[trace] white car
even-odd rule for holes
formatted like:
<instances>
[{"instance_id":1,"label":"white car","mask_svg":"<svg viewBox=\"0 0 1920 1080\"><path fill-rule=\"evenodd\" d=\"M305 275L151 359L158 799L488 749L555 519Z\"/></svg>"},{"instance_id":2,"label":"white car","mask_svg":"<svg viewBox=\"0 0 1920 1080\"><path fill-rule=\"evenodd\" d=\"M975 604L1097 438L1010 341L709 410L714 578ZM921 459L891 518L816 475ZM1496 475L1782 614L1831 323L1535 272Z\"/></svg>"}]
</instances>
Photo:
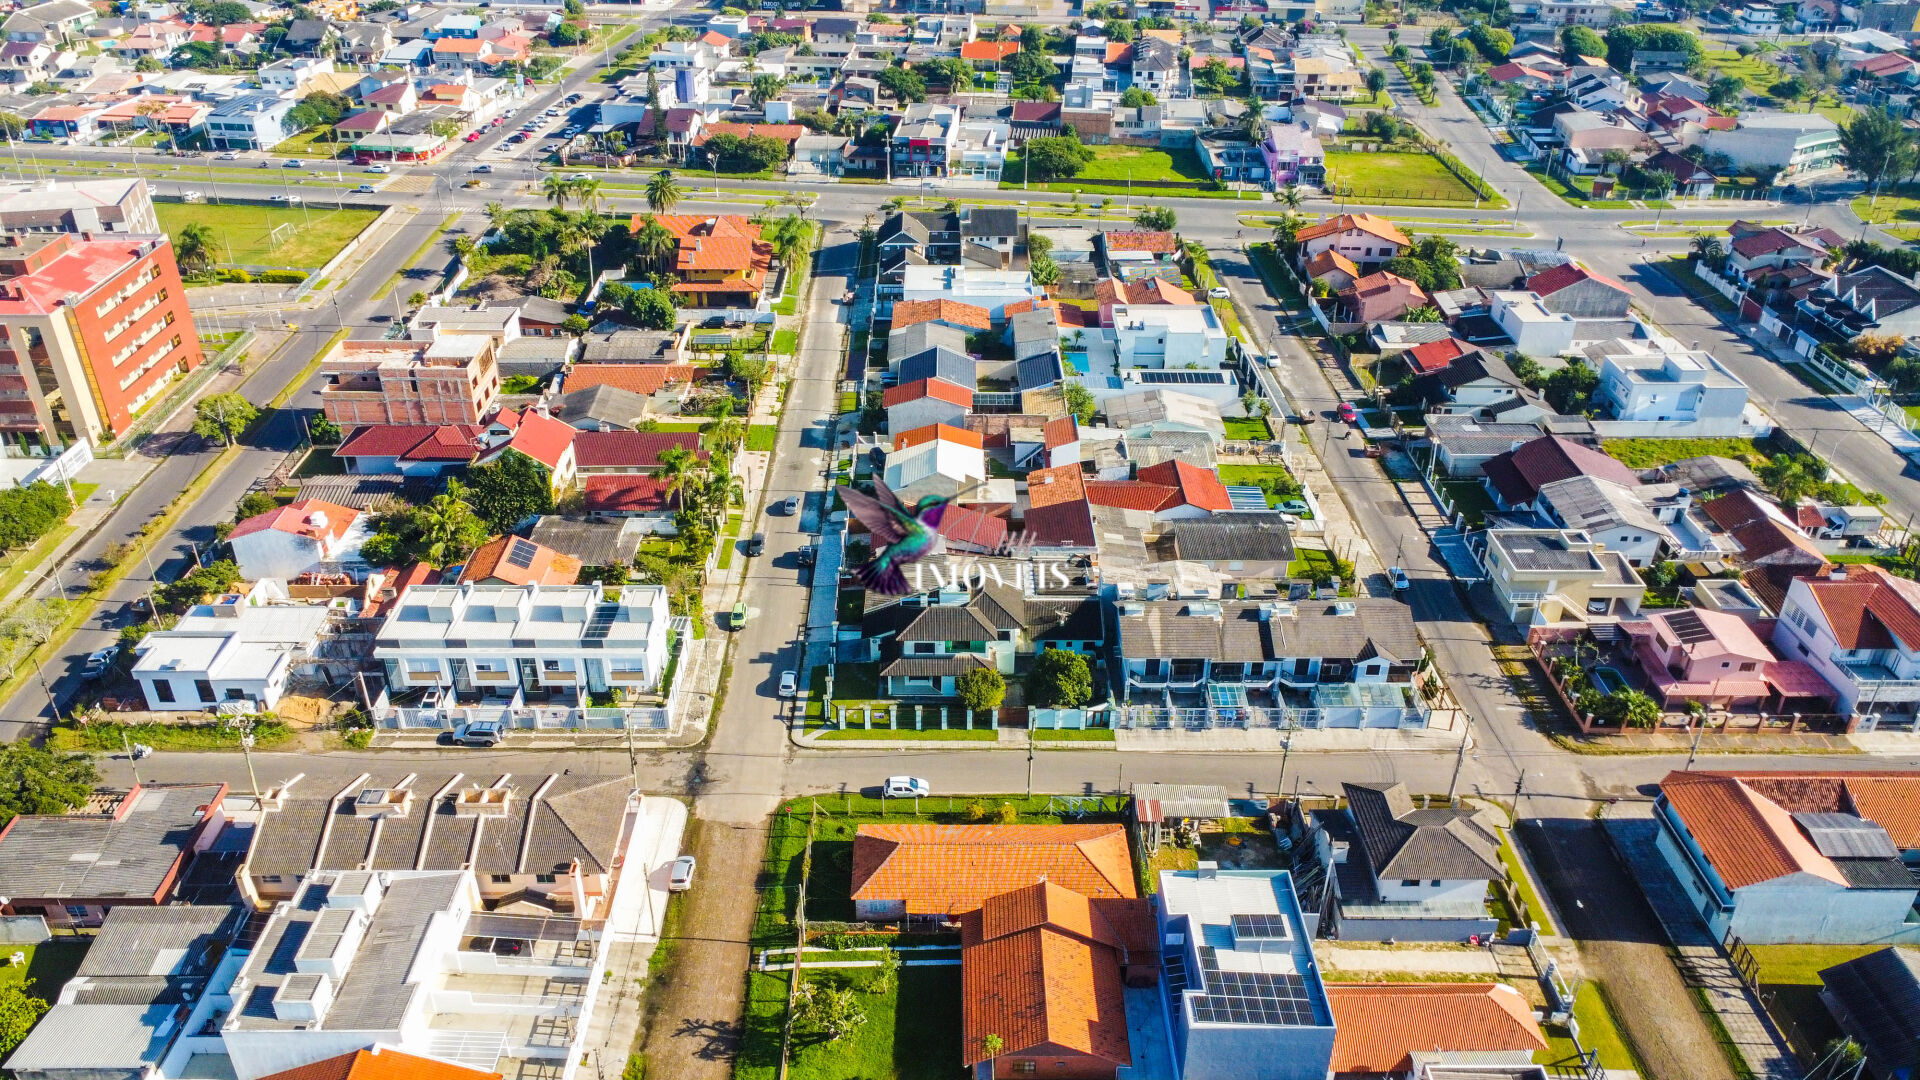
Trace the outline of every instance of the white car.
<instances>
[{"instance_id":1,"label":"white car","mask_svg":"<svg viewBox=\"0 0 1920 1080\"><path fill-rule=\"evenodd\" d=\"M504 737L507 728L501 720L479 720L463 724L456 728L453 737L455 742L464 746L488 748L498 745Z\"/></svg>"},{"instance_id":2,"label":"white car","mask_svg":"<svg viewBox=\"0 0 1920 1080\"><path fill-rule=\"evenodd\" d=\"M270 195L270 201L282 203L294 204L298 204L302 203L302 197L297 195L279 194Z\"/></svg>"},{"instance_id":3,"label":"white car","mask_svg":"<svg viewBox=\"0 0 1920 1080\"><path fill-rule=\"evenodd\" d=\"M1407 591L1410 587L1410 580L1403 568L1395 566L1389 569L1389 575L1395 592Z\"/></svg>"},{"instance_id":4,"label":"white car","mask_svg":"<svg viewBox=\"0 0 1920 1080\"><path fill-rule=\"evenodd\" d=\"M778 693L781 698L793 698L797 696L797 672L790 670L781 672Z\"/></svg>"},{"instance_id":5,"label":"white car","mask_svg":"<svg viewBox=\"0 0 1920 1080\"><path fill-rule=\"evenodd\" d=\"M575 173L568 176L566 180L573 181L584 181L592 178L587 173Z\"/></svg>"},{"instance_id":6,"label":"white car","mask_svg":"<svg viewBox=\"0 0 1920 1080\"><path fill-rule=\"evenodd\" d=\"M1210 298L1217 299L1228 299L1231 295L1230 291L1224 286L1215 286L1209 290L1208 294Z\"/></svg>"},{"instance_id":7,"label":"white car","mask_svg":"<svg viewBox=\"0 0 1920 1080\"><path fill-rule=\"evenodd\" d=\"M690 855L684 855L676 858L670 865L669 881L668 886L670 891L675 892L687 891L691 888L697 864L695 857Z\"/></svg>"},{"instance_id":8,"label":"white car","mask_svg":"<svg viewBox=\"0 0 1920 1080\"><path fill-rule=\"evenodd\" d=\"M391 171L391 166L384 164L376 163L368 166L364 171L370 174L389 174Z\"/></svg>"},{"instance_id":9,"label":"white car","mask_svg":"<svg viewBox=\"0 0 1920 1080\"><path fill-rule=\"evenodd\" d=\"M226 151L217 155L217 160L225 160L229 161L238 159L238 153L231 151Z\"/></svg>"},{"instance_id":10,"label":"white car","mask_svg":"<svg viewBox=\"0 0 1920 1080\"><path fill-rule=\"evenodd\" d=\"M377 189L373 186L369 184L362 184L351 190L351 193L358 194L373 194L377 193Z\"/></svg>"},{"instance_id":11,"label":"white car","mask_svg":"<svg viewBox=\"0 0 1920 1080\"><path fill-rule=\"evenodd\" d=\"M188 203L203 203L205 198L203 193L197 190L187 190L180 193L180 197L183 202Z\"/></svg>"},{"instance_id":12,"label":"white car","mask_svg":"<svg viewBox=\"0 0 1920 1080\"><path fill-rule=\"evenodd\" d=\"M885 780L882 791L882 798L922 798L931 796L931 786L925 779L902 775L889 777Z\"/></svg>"}]
</instances>

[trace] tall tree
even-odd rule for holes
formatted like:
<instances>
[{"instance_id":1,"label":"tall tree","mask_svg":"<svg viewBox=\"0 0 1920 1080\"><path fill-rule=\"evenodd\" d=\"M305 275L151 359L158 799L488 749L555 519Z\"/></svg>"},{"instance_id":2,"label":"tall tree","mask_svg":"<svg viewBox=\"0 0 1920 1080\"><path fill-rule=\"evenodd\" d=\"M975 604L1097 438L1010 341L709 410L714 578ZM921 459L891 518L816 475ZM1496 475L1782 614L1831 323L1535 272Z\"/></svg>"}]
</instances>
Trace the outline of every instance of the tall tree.
<instances>
[{"instance_id":1,"label":"tall tree","mask_svg":"<svg viewBox=\"0 0 1920 1080\"><path fill-rule=\"evenodd\" d=\"M551 477L543 464L521 453L504 453L491 463L471 469L468 474L469 502L472 509L493 533L509 533L526 518L551 512L553 508Z\"/></svg>"},{"instance_id":2,"label":"tall tree","mask_svg":"<svg viewBox=\"0 0 1920 1080\"><path fill-rule=\"evenodd\" d=\"M681 191L671 170L661 170L648 180L645 190L645 196L651 210L656 214L666 214L671 212L681 199Z\"/></svg>"},{"instance_id":3,"label":"tall tree","mask_svg":"<svg viewBox=\"0 0 1920 1080\"><path fill-rule=\"evenodd\" d=\"M60 814L83 803L99 776L90 758L80 754L59 754L26 742L0 744L0 828L20 814L41 815Z\"/></svg>"},{"instance_id":4,"label":"tall tree","mask_svg":"<svg viewBox=\"0 0 1920 1080\"><path fill-rule=\"evenodd\" d=\"M209 396L198 403L195 410L196 417L191 430L204 438L221 440L226 446L232 446L258 414L257 408L239 393L228 392Z\"/></svg>"},{"instance_id":5,"label":"tall tree","mask_svg":"<svg viewBox=\"0 0 1920 1080\"><path fill-rule=\"evenodd\" d=\"M1858 112L1843 126L1840 134L1845 164L1866 182L1871 196L1875 199L1887 179L1909 175L1920 162L1920 151L1912 134L1906 130L1902 122L1883 107Z\"/></svg>"},{"instance_id":6,"label":"tall tree","mask_svg":"<svg viewBox=\"0 0 1920 1080\"><path fill-rule=\"evenodd\" d=\"M176 238L175 251L176 262L183 270L204 270L214 262L214 235L211 227L203 223L193 222L184 226Z\"/></svg>"}]
</instances>

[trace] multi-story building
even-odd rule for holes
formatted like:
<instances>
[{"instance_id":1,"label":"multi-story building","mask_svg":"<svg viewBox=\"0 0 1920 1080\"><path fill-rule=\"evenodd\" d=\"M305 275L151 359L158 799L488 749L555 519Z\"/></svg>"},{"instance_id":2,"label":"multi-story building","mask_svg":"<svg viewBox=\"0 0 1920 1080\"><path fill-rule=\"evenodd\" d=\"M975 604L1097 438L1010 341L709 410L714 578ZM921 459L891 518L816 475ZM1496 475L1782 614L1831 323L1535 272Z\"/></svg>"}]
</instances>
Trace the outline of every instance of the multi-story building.
<instances>
[{"instance_id":1,"label":"multi-story building","mask_svg":"<svg viewBox=\"0 0 1920 1080\"><path fill-rule=\"evenodd\" d=\"M664 589L654 584L622 587L618 600L607 598L599 584L564 586L500 586L469 583L451 586L416 586L402 595L377 632L374 655L385 667L388 690L396 696L412 690L446 691L456 700L491 698L498 701L577 699L583 703L589 693L658 690L668 658L668 608Z\"/></svg>"},{"instance_id":2,"label":"multi-story building","mask_svg":"<svg viewBox=\"0 0 1920 1080\"><path fill-rule=\"evenodd\" d=\"M146 182L142 179L110 179L59 181L28 181L0 184L0 232L67 232L93 234L104 232L145 235L162 234Z\"/></svg>"},{"instance_id":3,"label":"multi-story building","mask_svg":"<svg viewBox=\"0 0 1920 1080\"><path fill-rule=\"evenodd\" d=\"M329 378L321 393L324 415L344 428L370 424L475 424L489 413L500 388L496 340L483 334L448 334L430 342L399 340L341 341L322 359L321 373Z\"/></svg>"},{"instance_id":4,"label":"multi-story building","mask_svg":"<svg viewBox=\"0 0 1920 1080\"><path fill-rule=\"evenodd\" d=\"M1112 308L1115 349L1118 365L1125 368L1170 369L1216 369L1228 364L1230 340L1211 307L1198 306L1114 304Z\"/></svg>"},{"instance_id":5,"label":"multi-story building","mask_svg":"<svg viewBox=\"0 0 1920 1080\"><path fill-rule=\"evenodd\" d=\"M1664 349L1645 342L1610 341L1589 351L1600 353L1598 397L1610 404L1615 419L1628 421L1721 422L1738 424L1746 409L1749 388L1705 350Z\"/></svg>"},{"instance_id":6,"label":"multi-story building","mask_svg":"<svg viewBox=\"0 0 1920 1080\"><path fill-rule=\"evenodd\" d=\"M69 233L0 235L0 434L12 441L51 447L116 435L178 375L199 366L203 356L169 241L164 235L97 236Z\"/></svg>"},{"instance_id":7,"label":"multi-story building","mask_svg":"<svg viewBox=\"0 0 1920 1080\"><path fill-rule=\"evenodd\" d=\"M917 103L908 106L890 137L891 175L895 177L945 177L959 156L961 119L959 110L951 106Z\"/></svg>"},{"instance_id":8,"label":"multi-story building","mask_svg":"<svg viewBox=\"0 0 1920 1080\"><path fill-rule=\"evenodd\" d=\"M1618 552L1606 550L1579 531L1498 528L1486 531L1481 560L1497 600L1511 621L1523 627L1539 623L1580 622L1590 615L1622 617L1637 613L1646 588L1626 558Z\"/></svg>"},{"instance_id":9,"label":"multi-story building","mask_svg":"<svg viewBox=\"0 0 1920 1080\"><path fill-rule=\"evenodd\" d=\"M1736 127L1726 130L1710 129L1703 132L1699 144L1709 153L1724 154L1741 168L1777 168L1782 179L1835 167L1843 154L1838 124L1819 113L1760 111L1739 117Z\"/></svg>"},{"instance_id":10,"label":"multi-story building","mask_svg":"<svg viewBox=\"0 0 1920 1080\"><path fill-rule=\"evenodd\" d=\"M291 97L281 97L273 93L261 92L241 95L222 102L209 115L206 126L209 137L216 148L230 150L268 150L293 135L286 117L298 100Z\"/></svg>"},{"instance_id":11,"label":"multi-story building","mask_svg":"<svg viewBox=\"0 0 1920 1080\"><path fill-rule=\"evenodd\" d=\"M1806 577L1791 581L1771 640L1782 656L1807 662L1837 691L1837 711L1860 714L1863 730L1900 726L1920 728L1915 716L1920 713L1920 586L1872 566L1848 566L1845 579Z\"/></svg>"}]
</instances>

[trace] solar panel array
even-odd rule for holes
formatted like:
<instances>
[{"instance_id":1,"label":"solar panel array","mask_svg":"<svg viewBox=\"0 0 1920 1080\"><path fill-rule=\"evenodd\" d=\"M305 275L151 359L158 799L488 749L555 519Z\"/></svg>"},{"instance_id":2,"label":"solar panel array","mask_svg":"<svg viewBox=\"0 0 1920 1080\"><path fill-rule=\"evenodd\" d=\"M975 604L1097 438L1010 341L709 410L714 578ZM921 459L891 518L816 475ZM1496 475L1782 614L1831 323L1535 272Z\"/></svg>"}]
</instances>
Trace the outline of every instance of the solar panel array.
<instances>
[{"instance_id":1,"label":"solar panel array","mask_svg":"<svg viewBox=\"0 0 1920 1080\"><path fill-rule=\"evenodd\" d=\"M530 568L531 564L537 553L537 547L525 539L515 537L509 547L506 558L509 565L523 569Z\"/></svg>"},{"instance_id":2,"label":"solar panel array","mask_svg":"<svg viewBox=\"0 0 1920 1080\"><path fill-rule=\"evenodd\" d=\"M1224 383L1225 377L1221 372L1215 371L1181 370L1144 370L1136 373L1138 380L1144 384L1207 384L1216 385Z\"/></svg>"},{"instance_id":3,"label":"solar panel array","mask_svg":"<svg viewBox=\"0 0 1920 1080\"><path fill-rule=\"evenodd\" d=\"M1306 980L1298 974L1220 971L1212 947L1198 947L1204 996L1191 999L1195 1022L1207 1023L1258 1024L1274 1026L1312 1026L1317 1022Z\"/></svg>"},{"instance_id":4,"label":"solar panel array","mask_svg":"<svg viewBox=\"0 0 1920 1080\"><path fill-rule=\"evenodd\" d=\"M1683 644L1695 644L1711 640L1713 635L1696 612L1689 610L1683 610L1669 617L1667 621L1669 627Z\"/></svg>"},{"instance_id":5,"label":"solar panel array","mask_svg":"<svg viewBox=\"0 0 1920 1080\"><path fill-rule=\"evenodd\" d=\"M1291 940L1291 934L1287 917L1277 914L1233 914L1230 919L1235 939L1260 940Z\"/></svg>"}]
</instances>

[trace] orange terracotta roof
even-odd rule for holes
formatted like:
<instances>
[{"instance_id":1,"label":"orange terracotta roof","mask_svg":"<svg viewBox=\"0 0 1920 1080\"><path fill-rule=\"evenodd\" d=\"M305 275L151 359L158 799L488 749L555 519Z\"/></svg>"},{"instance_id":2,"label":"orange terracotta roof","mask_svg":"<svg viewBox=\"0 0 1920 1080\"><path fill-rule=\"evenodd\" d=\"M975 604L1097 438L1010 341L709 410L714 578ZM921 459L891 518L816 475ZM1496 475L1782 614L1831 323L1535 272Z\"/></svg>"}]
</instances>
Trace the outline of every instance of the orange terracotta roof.
<instances>
[{"instance_id":1,"label":"orange terracotta roof","mask_svg":"<svg viewBox=\"0 0 1920 1080\"><path fill-rule=\"evenodd\" d=\"M675 364L616 364L582 363L576 365L565 377L564 388L569 392L605 385L644 395L656 393L666 384L691 381L698 371L693 365Z\"/></svg>"},{"instance_id":2,"label":"orange terracotta roof","mask_svg":"<svg viewBox=\"0 0 1920 1080\"><path fill-rule=\"evenodd\" d=\"M1213 471L1176 460L1168 460L1138 471L1136 475L1138 480L1174 488L1179 492L1180 502L1213 512L1231 510L1231 502L1224 485Z\"/></svg>"},{"instance_id":3,"label":"orange terracotta roof","mask_svg":"<svg viewBox=\"0 0 1920 1080\"><path fill-rule=\"evenodd\" d=\"M285 506L242 520L229 535L229 540L271 530L317 539L324 538L331 542L340 540L360 515L356 510L323 500L310 498L296 501ZM315 514L322 515L323 523L316 525L311 521Z\"/></svg>"},{"instance_id":4,"label":"orange terracotta roof","mask_svg":"<svg viewBox=\"0 0 1920 1080\"><path fill-rule=\"evenodd\" d=\"M1053 449L1078 440L1079 433L1076 419L1070 415L1049 420L1043 427L1043 444L1048 449Z\"/></svg>"},{"instance_id":5,"label":"orange terracotta roof","mask_svg":"<svg viewBox=\"0 0 1920 1080\"><path fill-rule=\"evenodd\" d=\"M1328 984L1326 990L1336 1029L1331 1068L1334 1074L1407 1074L1414 1068L1408 1056L1415 1052L1532 1052L1547 1049L1547 1043L1527 1001L1509 985L1493 983L1403 984Z\"/></svg>"},{"instance_id":6,"label":"orange terracotta roof","mask_svg":"<svg viewBox=\"0 0 1920 1080\"><path fill-rule=\"evenodd\" d=\"M1030 508L1042 508L1081 500L1086 497L1085 482L1078 462L1056 467L1029 471L1027 479L1029 503Z\"/></svg>"},{"instance_id":7,"label":"orange terracotta roof","mask_svg":"<svg viewBox=\"0 0 1920 1080\"><path fill-rule=\"evenodd\" d=\"M743 138L758 136L769 137L791 144L811 130L803 125L729 122L715 122L704 127L702 131L693 141L694 146L701 146L714 135L728 134Z\"/></svg>"},{"instance_id":8,"label":"orange terracotta roof","mask_svg":"<svg viewBox=\"0 0 1920 1080\"><path fill-rule=\"evenodd\" d=\"M459 578L460 582L499 581L514 585L570 585L576 582L583 565L581 560L517 536L503 536L490 541L474 551L467 561Z\"/></svg>"},{"instance_id":9,"label":"orange terracotta roof","mask_svg":"<svg viewBox=\"0 0 1920 1080\"><path fill-rule=\"evenodd\" d=\"M394 1049L376 1047L359 1050L267 1075L261 1080L501 1080L502 1073L474 1069L429 1058L413 1056Z\"/></svg>"},{"instance_id":10,"label":"orange terracotta roof","mask_svg":"<svg viewBox=\"0 0 1920 1080\"><path fill-rule=\"evenodd\" d=\"M1345 256L1329 248L1309 261L1306 268L1309 277L1317 279L1322 276L1335 271L1343 272L1353 279L1358 279L1361 275L1358 266Z\"/></svg>"},{"instance_id":11,"label":"orange terracotta roof","mask_svg":"<svg viewBox=\"0 0 1920 1080\"><path fill-rule=\"evenodd\" d=\"M1670 774L1662 786L1688 776L1725 777L1739 780L1759 795L1775 803L1791 813L1814 812L1852 813L1874 821L1886 829L1896 845L1903 849L1920 848L1920 772L1883 770L1854 772L1785 771L1756 772L1699 772Z\"/></svg>"},{"instance_id":12,"label":"orange terracotta roof","mask_svg":"<svg viewBox=\"0 0 1920 1080\"><path fill-rule=\"evenodd\" d=\"M960 58L969 61L979 61L996 62L1004 60L1018 52L1020 47L1017 42L1006 41L998 42L983 40L978 40L962 45L960 52Z\"/></svg>"},{"instance_id":13,"label":"orange terracotta roof","mask_svg":"<svg viewBox=\"0 0 1920 1080\"><path fill-rule=\"evenodd\" d=\"M772 247L762 241L759 227L743 217L736 215L656 215L654 219L676 237L678 243L675 272L716 271L741 273L746 284L757 290L763 284L766 272L771 268ZM645 225L636 214L636 229ZM728 287L738 287L740 282L730 282Z\"/></svg>"},{"instance_id":14,"label":"orange terracotta roof","mask_svg":"<svg viewBox=\"0 0 1920 1080\"><path fill-rule=\"evenodd\" d=\"M1920 646L1920 616L1912 582L1895 577L1878 567L1858 565L1848 566L1846 581L1808 579L1807 586L1841 649L1883 649L1901 646L1910 649Z\"/></svg>"},{"instance_id":15,"label":"orange terracotta roof","mask_svg":"<svg viewBox=\"0 0 1920 1080\"><path fill-rule=\"evenodd\" d=\"M573 427L557 419L527 410L522 412L519 423L508 448L532 458L552 470L557 469L566 451L570 448L577 433Z\"/></svg>"},{"instance_id":16,"label":"orange terracotta roof","mask_svg":"<svg viewBox=\"0 0 1920 1080\"><path fill-rule=\"evenodd\" d=\"M901 450L932 441L943 441L984 450L984 439L978 432L938 423L911 430L894 438L894 449Z\"/></svg>"},{"instance_id":17,"label":"orange terracotta roof","mask_svg":"<svg viewBox=\"0 0 1920 1080\"><path fill-rule=\"evenodd\" d=\"M930 378L894 386L886 390L882 400L883 408L892 408L897 405L930 397L971 410L974 398L972 390L939 378Z\"/></svg>"},{"instance_id":18,"label":"orange terracotta roof","mask_svg":"<svg viewBox=\"0 0 1920 1080\"><path fill-rule=\"evenodd\" d=\"M976 908L988 897L1043 879L1090 897L1132 897L1136 895L1126 835L1118 824L1078 825L944 825L872 824L859 826L854 842L851 893L854 900L904 900L909 914L956 914Z\"/></svg>"},{"instance_id":19,"label":"orange terracotta roof","mask_svg":"<svg viewBox=\"0 0 1920 1080\"><path fill-rule=\"evenodd\" d=\"M924 301L897 301L893 307L891 329L896 330L930 321L937 321L980 330L990 330L992 323L990 313L987 309L952 300L940 299Z\"/></svg>"},{"instance_id":20,"label":"orange terracotta roof","mask_svg":"<svg viewBox=\"0 0 1920 1080\"><path fill-rule=\"evenodd\" d=\"M1410 246L1410 241L1390 220L1363 213L1359 214L1343 214L1324 222L1300 230L1295 236L1299 243L1356 229L1389 241L1401 247Z\"/></svg>"},{"instance_id":21,"label":"orange terracotta roof","mask_svg":"<svg viewBox=\"0 0 1920 1080\"><path fill-rule=\"evenodd\" d=\"M1105 50L1104 65L1118 65L1131 63L1133 56L1133 45L1129 42L1107 41Z\"/></svg>"},{"instance_id":22,"label":"orange terracotta roof","mask_svg":"<svg viewBox=\"0 0 1920 1080\"><path fill-rule=\"evenodd\" d=\"M1793 822L1790 811L1765 796L1734 773L1673 772L1661 782L1661 792L1728 889L1738 889L1802 872L1844 886L1847 880L1831 860L1820 853Z\"/></svg>"},{"instance_id":23,"label":"orange terracotta roof","mask_svg":"<svg viewBox=\"0 0 1920 1080\"><path fill-rule=\"evenodd\" d=\"M1128 251L1167 254L1177 253L1178 240L1175 234L1169 231L1147 231L1123 230L1119 231L1109 231L1104 234L1104 243L1108 251Z\"/></svg>"},{"instance_id":24,"label":"orange terracotta roof","mask_svg":"<svg viewBox=\"0 0 1920 1080\"><path fill-rule=\"evenodd\" d=\"M1171 486L1135 480L1117 481L1087 481L1086 486L1086 499L1094 505L1153 512L1178 501L1179 490Z\"/></svg>"},{"instance_id":25,"label":"orange terracotta roof","mask_svg":"<svg viewBox=\"0 0 1920 1080\"><path fill-rule=\"evenodd\" d=\"M963 1064L971 1066L995 1057L1032 1051L1053 1058L1087 1057L1106 1063L1106 1068L1131 1065L1122 974L1116 950L1044 926L962 948ZM987 1036L997 1034L1002 1044L998 1054L988 1052Z\"/></svg>"}]
</instances>

